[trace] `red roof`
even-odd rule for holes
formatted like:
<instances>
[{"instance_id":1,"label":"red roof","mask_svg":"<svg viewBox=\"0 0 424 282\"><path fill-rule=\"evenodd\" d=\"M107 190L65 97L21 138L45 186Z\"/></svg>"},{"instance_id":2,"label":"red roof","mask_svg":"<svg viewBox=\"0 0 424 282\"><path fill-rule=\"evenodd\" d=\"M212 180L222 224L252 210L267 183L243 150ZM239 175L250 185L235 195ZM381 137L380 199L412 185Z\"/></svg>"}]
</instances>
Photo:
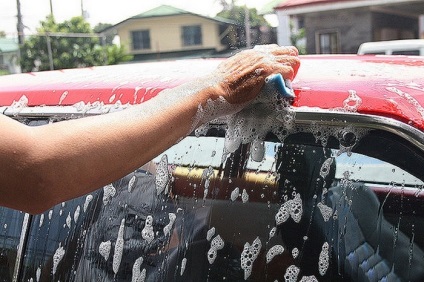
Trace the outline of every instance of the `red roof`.
<instances>
[{"instance_id":1,"label":"red roof","mask_svg":"<svg viewBox=\"0 0 424 282\"><path fill-rule=\"evenodd\" d=\"M390 117L412 125L424 131L424 77L422 73L424 66L424 57L333 55L301 56L301 66L293 84L296 95L294 107L315 107L323 109L343 109L349 101L356 102L360 100L355 109L359 113ZM9 106L24 96L28 99L28 106L37 106L74 105L78 102L112 104L134 104L141 103L153 97L165 88L171 88L186 82L193 81L198 77L207 74L219 64L220 59L188 60L133 64L35 73L0 76L0 106ZM351 99L352 95L361 99Z\"/></svg>"},{"instance_id":2,"label":"red roof","mask_svg":"<svg viewBox=\"0 0 424 282\"><path fill-rule=\"evenodd\" d=\"M357 1L355 0L288 0L284 1L275 8L276 9L292 8L295 7L312 5L316 4L331 3L342 2Z\"/></svg>"}]
</instances>

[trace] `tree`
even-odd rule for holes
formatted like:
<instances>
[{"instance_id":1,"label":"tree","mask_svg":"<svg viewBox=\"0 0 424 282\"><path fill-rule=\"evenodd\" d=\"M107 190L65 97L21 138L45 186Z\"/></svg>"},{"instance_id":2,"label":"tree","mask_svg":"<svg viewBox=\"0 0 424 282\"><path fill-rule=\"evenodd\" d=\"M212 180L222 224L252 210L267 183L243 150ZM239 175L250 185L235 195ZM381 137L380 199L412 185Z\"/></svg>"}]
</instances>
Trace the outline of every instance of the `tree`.
<instances>
[{"instance_id":1,"label":"tree","mask_svg":"<svg viewBox=\"0 0 424 282\"><path fill-rule=\"evenodd\" d=\"M0 31L0 38L5 38L6 37L6 33L4 31Z\"/></svg>"},{"instance_id":2,"label":"tree","mask_svg":"<svg viewBox=\"0 0 424 282\"><path fill-rule=\"evenodd\" d=\"M305 37L305 29L303 28L301 28L297 30L294 29L294 26L292 22L290 22L290 38L291 44L297 48L299 52L299 54L304 55L306 54L306 46L305 48L304 44L300 44L300 40L301 42Z\"/></svg>"},{"instance_id":3,"label":"tree","mask_svg":"<svg viewBox=\"0 0 424 282\"><path fill-rule=\"evenodd\" d=\"M244 6L239 6L233 5L235 6L229 6L230 8L229 10L225 10L225 9L217 14L217 16L235 21L236 22L241 25L244 25L245 21L245 15L246 15L245 11L246 7ZM269 26L269 24L262 15L258 15L257 9L255 8L249 8L248 10L249 14L249 18L251 27L268 26Z\"/></svg>"},{"instance_id":4,"label":"tree","mask_svg":"<svg viewBox=\"0 0 424 282\"><path fill-rule=\"evenodd\" d=\"M93 31L96 33L101 33L105 31L107 29L113 26L112 24L106 23L98 23L95 27L94 25ZM111 45L113 44L113 40L115 36L115 34L108 32L106 32L105 35L106 35L105 40L105 44L107 45Z\"/></svg>"},{"instance_id":5,"label":"tree","mask_svg":"<svg viewBox=\"0 0 424 282\"><path fill-rule=\"evenodd\" d=\"M38 34L32 36L24 42L21 52L21 67L23 72L50 70L49 49L50 46L54 69L61 69L93 66L106 64L109 62L118 63L129 59L118 52L108 52L107 48L101 46L98 34L94 33L89 24L81 17L75 17L61 23L56 23L53 17L47 17L46 20L41 22L41 26L37 30ZM109 58L109 55L120 55L116 58Z\"/></svg>"},{"instance_id":6,"label":"tree","mask_svg":"<svg viewBox=\"0 0 424 282\"><path fill-rule=\"evenodd\" d=\"M251 41L248 43L258 44L262 44L273 43L270 41L272 37L271 33L272 31L269 24L261 14L260 16L255 8L246 8L246 6L237 6L232 3L231 5L223 6L227 8L218 13L217 16L234 21L238 24L237 30L238 38L236 45L233 47L246 47L248 44L246 34L246 28L245 23L246 15L248 16L250 27L246 27L250 30L250 35ZM267 32L262 32L265 30Z\"/></svg>"}]
</instances>

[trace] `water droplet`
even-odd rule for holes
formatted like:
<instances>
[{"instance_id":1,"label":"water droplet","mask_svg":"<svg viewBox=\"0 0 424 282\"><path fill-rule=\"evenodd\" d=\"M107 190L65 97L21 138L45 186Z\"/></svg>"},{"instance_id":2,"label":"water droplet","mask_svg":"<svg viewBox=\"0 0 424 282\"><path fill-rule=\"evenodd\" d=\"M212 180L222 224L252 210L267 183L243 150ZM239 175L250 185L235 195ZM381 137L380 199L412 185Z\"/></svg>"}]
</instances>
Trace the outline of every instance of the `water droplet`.
<instances>
[{"instance_id":1,"label":"water droplet","mask_svg":"<svg viewBox=\"0 0 424 282\"><path fill-rule=\"evenodd\" d=\"M181 262L181 265L180 276L182 276L184 272L186 267L187 259L185 258L183 258Z\"/></svg>"},{"instance_id":2,"label":"water droplet","mask_svg":"<svg viewBox=\"0 0 424 282\"><path fill-rule=\"evenodd\" d=\"M247 189L243 189L242 194L242 201L243 203L247 203L249 199L249 196L246 190Z\"/></svg>"},{"instance_id":3,"label":"water droplet","mask_svg":"<svg viewBox=\"0 0 424 282\"><path fill-rule=\"evenodd\" d=\"M230 199L234 202L239 196L239 189L237 186L231 193Z\"/></svg>"}]
</instances>

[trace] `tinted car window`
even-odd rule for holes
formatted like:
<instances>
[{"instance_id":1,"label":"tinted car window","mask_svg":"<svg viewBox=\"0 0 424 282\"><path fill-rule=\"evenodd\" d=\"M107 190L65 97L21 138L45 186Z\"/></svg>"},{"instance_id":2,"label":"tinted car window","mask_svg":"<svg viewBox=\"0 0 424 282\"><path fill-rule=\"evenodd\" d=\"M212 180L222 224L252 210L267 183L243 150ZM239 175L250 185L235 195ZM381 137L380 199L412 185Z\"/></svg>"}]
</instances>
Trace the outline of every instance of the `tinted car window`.
<instances>
[{"instance_id":1,"label":"tinted car window","mask_svg":"<svg viewBox=\"0 0 424 282\"><path fill-rule=\"evenodd\" d=\"M60 204L43 214L32 217L20 279L24 281L207 281L283 281L325 281L404 280L419 281L424 278L424 261L423 182L419 167L423 166L423 156L399 139L381 132L360 131L347 133L357 138L340 138L337 129L319 133L301 127L282 141L270 134L264 144L243 144L233 153L225 152L223 133L211 130L206 136L189 136L138 170L86 196Z\"/></svg>"},{"instance_id":2,"label":"tinted car window","mask_svg":"<svg viewBox=\"0 0 424 282\"><path fill-rule=\"evenodd\" d=\"M420 54L420 50L403 50L399 51L392 51L392 55L404 55L415 56L419 56Z\"/></svg>"}]
</instances>

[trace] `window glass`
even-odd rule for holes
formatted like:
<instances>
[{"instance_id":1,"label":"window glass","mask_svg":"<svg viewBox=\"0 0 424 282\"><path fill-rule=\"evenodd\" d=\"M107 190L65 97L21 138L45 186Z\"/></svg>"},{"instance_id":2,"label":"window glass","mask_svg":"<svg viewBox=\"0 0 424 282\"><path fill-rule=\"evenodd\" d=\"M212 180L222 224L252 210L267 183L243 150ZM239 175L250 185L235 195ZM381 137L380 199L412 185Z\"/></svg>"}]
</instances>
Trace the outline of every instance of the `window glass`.
<instances>
[{"instance_id":1,"label":"window glass","mask_svg":"<svg viewBox=\"0 0 424 282\"><path fill-rule=\"evenodd\" d=\"M131 33L133 50L148 49L152 48L151 47L150 36L150 31L148 30L139 30L135 31L132 31Z\"/></svg>"},{"instance_id":2,"label":"window glass","mask_svg":"<svg viewBox=\"0 0 424 282\"><path fill-rule=\"evenodd\" d=\"M14 276L14 271L16 264L17 258L21 259L23 257L19 254L20 250L20 238L23 231L24 222L25 214L21 212L14 210L2 207L0 207L0 281L11 281Z\"/></svg>"},{"instance_id":3,"label":"window glass","mask_svg":"<svg viewBox=\"0 0 424 282\"><path fill-rule=\"evenodd\" d=\"M317 281L401 281L405 280L418 281L424 279L424 215L422 204L424 199L423 180L409 173L409 169L382 157L396 149L393 144L388 149L382 146L368 146L380 135L364 133L355 146L340 145L337 137L331 137L325 142L319 142L309 129L298 129L282 141L273 136L268 136L267 141L260 144L243 144L232 153L225 152L224 137L206 136L189 136L141 168L91 194L56 206L43 214L32 217L23 264L22 281L136 281L262 281ZM418 160L418 164L423 165L420 156L400 154L396 159Z\"/></svg>"},{"instance_id":4,"label":"window glass","mask_svg":"<svg viewBox=\"0 0 424 282\"><path fill-rule=\"evenodd\" d=\"M420 54L420 50L401 50L397 51L392 51L392 55L402 55L415 56L419 56Z\"/></svg>"},{"instance_id":5,"label":"window glass","mask_svg":"<svg viewBox=\"0 0 424 282\"><path fill-rule=\"evenodd\" d=\"M184 46L201 45L202 43L202 37L201 26L199 25L195 25L191 26L183 26L182 29L183 44Z\"/></svg>"}]
</instances>

